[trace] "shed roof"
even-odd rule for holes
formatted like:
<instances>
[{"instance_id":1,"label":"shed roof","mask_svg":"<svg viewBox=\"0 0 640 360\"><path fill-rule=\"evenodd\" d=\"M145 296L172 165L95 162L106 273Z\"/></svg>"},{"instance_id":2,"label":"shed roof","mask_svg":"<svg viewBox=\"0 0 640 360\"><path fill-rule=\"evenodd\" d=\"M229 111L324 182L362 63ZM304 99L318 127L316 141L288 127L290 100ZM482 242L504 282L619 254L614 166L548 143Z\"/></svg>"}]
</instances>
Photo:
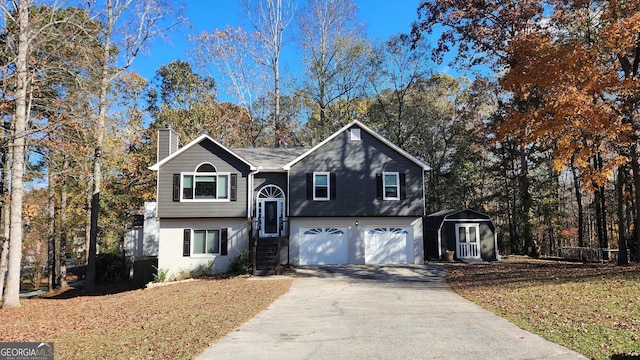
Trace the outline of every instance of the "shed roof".
<instances>
[{"instance_id":1,"label":"shed roof","mask_svg":"<svg viewBox=\"0 0 640 360\"><path fill-rule=\"evenodd\" d=\"M425 216L423 223L424 230L439 230L445 221L453 221L457 220L462 221L481 221L479 220L493 222L490 216L478 211L470 209L449 209L443 210Z\"/></svg>"}]
</instances>

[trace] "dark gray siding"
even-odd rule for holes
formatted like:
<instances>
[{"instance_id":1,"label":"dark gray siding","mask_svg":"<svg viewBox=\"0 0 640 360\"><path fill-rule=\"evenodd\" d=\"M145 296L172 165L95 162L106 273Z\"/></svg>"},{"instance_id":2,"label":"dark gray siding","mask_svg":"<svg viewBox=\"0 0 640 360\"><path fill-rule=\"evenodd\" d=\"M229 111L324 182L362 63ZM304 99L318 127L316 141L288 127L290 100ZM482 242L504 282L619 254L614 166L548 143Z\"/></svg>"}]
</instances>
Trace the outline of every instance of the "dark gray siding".
<instances>
[{"instance_id":1,"label":"dark gray siding","mask_svg":"<svg viewBox=\"0 0 640 360\"><path fill-rule=\"evenodd\" d=\"M286 197L287 187L287 173L257 173L254 178L254 187L252 196L255 198L259 190L266 185L276 185L284 191Z\"/></svg>"},{"instance_id":2,"label":"dark gray siding","mask_svg":"<svg viewBox=\"0 0 640 360\"><path fill-rule=\"evenodd\" d=\"M437 259L439 258L438 243L438 231L424 229L424 244L425 260Z\"/></svg>"},{"instance_id":3,"label":"dark gray siding","mask_svg":"<svg viewBox=\"0 0 640 360\"><path fill-rule=\"evenodd\" d=\"M487 222L479 223L479 229L481 237L480 252L481 250L481 258L485 260L496 260L495 237L495 231L492 224Z\"/></svg>"},{"instance_id":4,"label":"dark gray siding","mask_svg":"<svg viewBox=\"0 0 640 360\"><path fill-rule=\"evenodd\" d=\"M247 204L248 176L250 172L249 166L213 143L207 139L201 141L161 166L158 172L158 217L163 218L199 218L222 217L247 217ZM173 174L178 174L182 172L192 172L203 162L213 163L218 172L228 172L237 175L237 201L221 202L173 202Z\"/></svg>"},{"instance_id":5,"label":"dark gray siding","mask_svg":"<svg viewBox=\"0 0 640 360\"><path fill-rule=\"evenodd\" d=\"M488 261L496 260L495 237L494 239L495 230L493 224L489 221L485 222L479 222L480 242L480 251L482 259ZM456 251L456 239L455 226L457 222L448 221L443 224L441 232L442 240L442 247L441 251L443 254L445 250ZM460 223L468 223L468 221L461 220ZM434 241L437 243L437 236Z\"/></svg>"},{"instance_id":6,"label":"dark gray siding","mask_svg":"<svg viewBox=\"0 0 640 360\"><path fill-rule=\"evenodd\" d=\"M259 173L254 176L254 188L251 194L253 200L253 210L251 208L252 216L255 216L255 211L257 195L262 188L267 185L275 185L281 188L285 194L285 200L287 196L287 174L278 172L279 173L275 173ZM286 200L285 205L286 207ZM285 211L286 214L286 208Z\"/></svg>"},{"instance_id":7,"label":"dark gray siding","mask_svg":"<svg viewBox=\"0 0 640 360\"><path fill-rule=\"evenodd\" d=\"M361 130L361 140L350 140L350 133L348 129L297 163L293 165L289 172L290 190L290 215L296 216L424 216L423 191L423 172L422 168L365 131ZM376 174L383 172L397 172L406 174L406 200L377 200ZM307 173L322 172L336 173L336 198L329 201L315 201L307 199Z\"/></svg>"}]
</instances>

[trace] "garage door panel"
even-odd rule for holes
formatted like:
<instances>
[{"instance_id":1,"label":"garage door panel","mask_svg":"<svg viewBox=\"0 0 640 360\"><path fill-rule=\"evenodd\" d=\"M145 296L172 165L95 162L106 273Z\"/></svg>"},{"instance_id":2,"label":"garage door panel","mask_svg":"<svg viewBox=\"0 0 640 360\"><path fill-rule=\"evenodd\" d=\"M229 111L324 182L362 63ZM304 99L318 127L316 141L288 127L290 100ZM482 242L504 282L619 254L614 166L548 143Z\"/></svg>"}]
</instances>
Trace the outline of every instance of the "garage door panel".
<instances>
[{"instance_id":1,"label":"garage door panel","mask_svg":"<svg viewBox=\"0 0 640 360\"><path fill-rule=\"evenodd\" d=\"M348 264L348 250L347 233L346 229L338 228L301 228L300 233L300 255L299 264L304 265L337 264Z\"/></svg>"},{"instance_id":2,"label":"garage door panel","mask_svg":"<svg viewBox=\"0 0 640 360\"><path fill-rule=\"evenodd\" d=\"M369 229L365 232L365 263L370 264L392 264L396 263L401 264L411 263L413 248L413 242L411 234L407 229L391 227L378 227Z\"/></svg>"}]
</instances>

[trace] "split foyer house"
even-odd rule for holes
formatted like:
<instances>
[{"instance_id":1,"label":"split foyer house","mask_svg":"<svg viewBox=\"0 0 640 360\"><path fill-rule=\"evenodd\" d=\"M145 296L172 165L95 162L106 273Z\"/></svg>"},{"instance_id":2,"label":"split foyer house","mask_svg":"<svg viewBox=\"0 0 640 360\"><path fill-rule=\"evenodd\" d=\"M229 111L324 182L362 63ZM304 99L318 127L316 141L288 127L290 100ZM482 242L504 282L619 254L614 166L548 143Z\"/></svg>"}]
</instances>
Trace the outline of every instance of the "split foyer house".
<instances>
[{"instance_id":1,"label":"split foyer house","mask_svg":"<svg viewBox=\"0 0 640 360\"><path fill-rule=\"evenodd\" d=\"M249 251L254 257L254 269L258 272L273 272L278 264L310 265L323 264L348 264L423 263L424 173L429 167L360 122L355 120L312 148L228 148L206 134L179 149L177 135L170 127L158 131L158 162L149 169L157 171L157 214L159 221L158 268L168 271L169 277L204 266L212 266L212 272L226 272L231 261L243 251Z\"/></svg>"}]
</instances>

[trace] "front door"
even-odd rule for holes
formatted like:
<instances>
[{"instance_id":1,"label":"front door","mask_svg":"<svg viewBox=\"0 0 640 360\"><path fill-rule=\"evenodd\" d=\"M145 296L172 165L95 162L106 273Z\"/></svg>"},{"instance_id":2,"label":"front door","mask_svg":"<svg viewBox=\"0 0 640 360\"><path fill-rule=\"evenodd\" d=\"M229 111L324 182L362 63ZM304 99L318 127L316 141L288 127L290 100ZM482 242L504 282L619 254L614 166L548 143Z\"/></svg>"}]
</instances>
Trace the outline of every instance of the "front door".
<instances>
[{"instance_id":1,"label":"front door","mask_svg":"<svg viewBox=\"0 0 640 360\"><path fill-rule=\"evenodd\" d=\"M260 231L258 235L260 237L276 237L281 236L281 225L284 215L284 193L281 188L275 185L265 185L258 193L256 205L257 205L256 213Z\"/></svg>"},{"instance_id":2,"label":"front door","mask_svg":"<svg viewBox=\"0 0 640 360\"><path fill-rule=\"evenodd\" d=\"M280 232L280 224L281 212L280 201L277 199L260 199L259 206L261 209L261 228L260 237L275 237L279 236Z\"/></svg>"}]
</instances>

